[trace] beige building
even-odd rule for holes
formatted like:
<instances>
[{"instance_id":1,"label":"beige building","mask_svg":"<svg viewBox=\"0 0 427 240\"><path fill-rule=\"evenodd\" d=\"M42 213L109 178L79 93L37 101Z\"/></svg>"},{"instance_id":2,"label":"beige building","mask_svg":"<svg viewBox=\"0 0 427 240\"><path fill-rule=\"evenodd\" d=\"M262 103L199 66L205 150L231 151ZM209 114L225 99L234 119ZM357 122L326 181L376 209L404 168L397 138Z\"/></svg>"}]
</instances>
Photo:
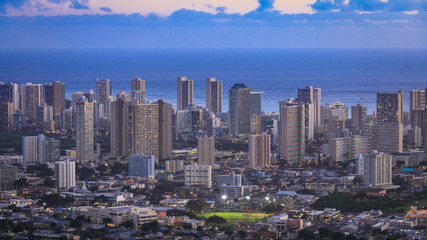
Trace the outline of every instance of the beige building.
<instances>
[{"instance_id":1,"label":"beige building","mask_svg":"<svg viewBox=\"0 0 427 240\"><path fill-rule=\"evenodd\" d=\"M214 78L216 77L208 77L210 78L206 78L206 108L215 113L215 114L218 113L222 112L222 81L219 81Z\"/></svg>"},{"instance_id":2,"label":"beige building","mask_svg":"<svg viewBox=\"0 0 427 240\"><path fill-rule=\"evenodd\" d=\"M183 171L184 169L184 160L166 160L165 163L165 171L168 172L174 173L176 172Z\"/></svg>"},{"instance_id":3,"label":"beige building","mask_svg":"<svg viewBox=\"0 0 427 240\"><path fill-rule=\"evenodd\" d=\"M300 102L309 103L313 105L313 114L314 126L324 125L321 121L321 89L319 88L313 88L313 86L306 86L308 87L302 89L298 89L298 101Z\"/></svg>"},{"instance_id":4,"label":"beige building","mask_svg":"<svg viewBox=\"0 0 427 240\"><path fill-rule=\"evenodd\" d=\"M90 161L94 160L94 103L90 102L81 102L76 104L76 138L75 136L76 142L76 157L77 161Z\"/></svg>"},{"instance_id":5,"label":"beige building","mask_svg":"<svg viewBox=\"0 0 427 240\"><path fill-rule=\"evenodd\" d=\"M59 116L62 110L65 109L65 84L61 82L57 81L53 82L44 84L44 93L45 103L48 105L53 107L53 112L54 120L57 121L59 120Z\"/></svg>"},{"instance_id":6,"label":"beige building","mask_svg":"<svg viewBox=\"0 0 427 240\"><path fill-rule=\"evenodd\" d=\"M392 155L387 154L378 152L375 151L365 157L364 162L364 180L366 185L374 187L379 187L388 186L392 185Z\"/></svg>"},{"instance_id":7,"label":"beige building","mask_svg":"<svg viewBox=\"0 0 427 240\"><path fill-rule=\"evenodd\" d=\"M185 185L190 187L191 186L205 186L209 188L211 188L212 184L211 177L211 173L212 169L210 165L202 165L192 164L190 165L186 165L185 168Z\"/></svg>"},{"instance_id":8,"label":"beige building","mask_svg":"<svg viewBox=\"0 0 427 240\"><path fill-rule=\"evenodd\" d=\"M215 163L215 139L216 138L206 136L198 138L197 154L198 160L198 164L201 165L209 165L213 167Z\"/></svg>"},{"instance_id":9,"label":"beige building","mask_svg":"<svg viewBox=\"0 0 427 240\"><path fill-rule=\"evenodd\" d=\"M351 119L352 127L361 130L364 128L364 123L367 116L367 106L363 106L362 104L358 104L355 106L351 106Z\"/></svg>"},{"instance_id":10,"label":"beige building","mask_svg":"<svg viewBox=\"0 0 427 240\"><path fill-rule=\"evenodd\" d=\"M370 138L363 136L355 135L351 137L335 138L329 139L329 149L330 159L329 164L332 166L337 162L353 160L360 154L364 155L368 154L371 150L371 145Z\"/></svg>"},{"instance_id":11,"label":"beige building","mask_svg":"<svg viewBox=\"0 0 427 240\"><path fill-rule=\"evenodd\" d=\"M399 123L386 123L376 122L372 127L372 149L375 150L386 153L393 153L402 152L403 148L403 124Z\"/></svg>"},{"instance_id":12,"label":"beige building","mask_svg":"<svg viewBox=\"0 0 427 240\"><path fill-rule=\"evenodd\" d=\"M265 167L269 167L271 164L271 136L265 132L261 133L263 134L250 135L249 138L249 166L252 167L258 167L262 168Z\"/></svg>"},{"instance_id":13,"label":"beige building","mask_svg":"<svg viewBox=\"0 0 427 240\"><path fill-rule=\"evenodd\" d=\"M304 111L305 113L304 105L287 105L286 102L281 102L280 105L280 151L282 155L282 158L290 162L304 161L305 151L305 133L304 129L305 123Z\"/></svg>"},{"instance_id":14,"label":"beige building","mask_svg":"<svg viewBox=\"0 0 427 240\"><path fill-rule=\"evenodd\" d=\"M37 84L27 83L27 84L21 86L22 95L21 93L21 101L23 113L26 114L27 120L31 121L35 121L36 117L37 107L43 104L44 103L43 86L42 84Z\"/></svg>"},{"instance_id":15,"label":"beige building","mask_svg":"<svg viewBox=\"0 0 427 240\"><path fill-rule=\"evenodd\" d=\"M177 110L185 110L188 106L193 104L193 80L187 80L187 77L177 77Z\"/></svg>"}]
</instances>

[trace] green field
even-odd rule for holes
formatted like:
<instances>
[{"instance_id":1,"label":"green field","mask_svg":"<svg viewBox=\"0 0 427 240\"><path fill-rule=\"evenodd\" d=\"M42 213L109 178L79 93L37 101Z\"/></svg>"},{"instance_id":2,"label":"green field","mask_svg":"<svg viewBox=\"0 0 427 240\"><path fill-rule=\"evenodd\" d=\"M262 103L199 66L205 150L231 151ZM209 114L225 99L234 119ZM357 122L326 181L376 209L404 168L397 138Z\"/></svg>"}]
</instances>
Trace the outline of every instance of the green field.
<instances>
[{"instance_id":1,"label":"green field","mask_svg":"<svg viewBox=\"0 0 427 240\"><path fill-rule=\"evenodd\" d=\"M250 223L262 220L264 218L269 217L269 215L264 213L260 213L240 212L206 212L198 214L198 216L208 218L215 215L222 217L227 220L227 222L249 223Z\"/></svg>"}]
</instances>

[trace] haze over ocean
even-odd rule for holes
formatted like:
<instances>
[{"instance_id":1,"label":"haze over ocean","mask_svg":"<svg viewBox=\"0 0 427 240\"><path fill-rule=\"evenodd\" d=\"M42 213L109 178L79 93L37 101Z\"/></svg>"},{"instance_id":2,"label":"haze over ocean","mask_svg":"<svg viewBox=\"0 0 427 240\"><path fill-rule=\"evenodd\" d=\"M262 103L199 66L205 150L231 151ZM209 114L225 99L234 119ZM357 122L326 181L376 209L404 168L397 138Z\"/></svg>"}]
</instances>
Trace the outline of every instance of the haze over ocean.
<instances>
[{"instance_id":1,"label":"haze over ocean","mask_svg":"<svg viewBox=\"0 0 427 240\"><path fill-rule=\"evenodd\" d=\"M108 78L113 82L113 95L123 90L130 92L130 81L136 77L140 77L146 81L147 100L154 101L161 98L176 105L176 76L186 76L194 81L194 90L195 104L205 106L205 77L215 77L223 82L223 112L228 110L228 89L235 83L242 82L255 91L264 91L262 106L265 112L278 112L278 101L297 97L297 89L310 85L322 88L322 105L339 101L349 106L361 103L368 106L368 113L375 111L376 91L393 92L402 89L405 94L404 104L407 111L409 90L427 88L427 50L412 49L150 49L79 49L33 50L24 49L20 50L0 50L0 81L23 84L27 82L38 83L61 81L66 84L67 99L73 92L94 89L94 78Z\"/></svg>"}]
</instances>

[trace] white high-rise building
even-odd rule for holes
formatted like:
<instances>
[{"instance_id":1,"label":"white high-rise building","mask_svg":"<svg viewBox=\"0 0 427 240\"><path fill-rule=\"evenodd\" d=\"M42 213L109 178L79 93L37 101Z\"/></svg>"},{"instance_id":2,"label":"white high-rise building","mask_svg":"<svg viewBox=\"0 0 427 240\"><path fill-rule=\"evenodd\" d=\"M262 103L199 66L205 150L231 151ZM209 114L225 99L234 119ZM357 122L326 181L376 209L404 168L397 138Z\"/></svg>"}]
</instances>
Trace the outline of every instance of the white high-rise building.
<instances>
[{"instance_id":1,"label":"white high-rise building","mask_svg":"<svg viewBox=\"0 0 427 240\"><path fill-rule=\"evenodd\" d=\"M233 172L229 175L222 175L218 176L218 186L226 185L227 186L241 186L242 184L242 175L240 174L236 174Z\"/></svg>"},{"instance_id":2,"label":"white high-rise building","mask_svg":"<svg viewBox=\"0 0 427 240\"><path fill-rule=\"evenodd\" d=\"M29 136L23 137L22 141L23 157L24 164L45 164L46 162L46 140L45 135L41 134L37 136Z\"/></svg>"},{"instance_id":3,"label":"white high-rise building","mask_svg":"<svg viewBox=\"0 0 427 240\"><path fill-rule=\"evenodd\" d=\"M75 186L76 186L75 179L75 161L69 160L71 159L65 159L67 160L55 162L56 183L58 188L67 190Z\"/></svg>"},{"instance_id":4,"label":"white high-rise building","mask_svg":"<svg viewBox=\"0 0 427 240\"><path fill-rule=\"evenodd\" d=\"M364 162L364 181L367 186L377 187L388 186L392 185L392 155L387 154L374 151L374 152L365 157Z\"/></svg>"},{"instance_id":5,"label":"white high-rise building","mask_svg":"<svg viewBox=\"0 0 427 240\"><path fill-rule=\"evenodd\" d=\"M153 179L155 176L155 159L154 155L148 156L146 156L142 153L141 153L137 155L130 155L129 160L128 172L129 176L131 176L149 179Z\"/></svg>"},{"instance_id":6,"label":"white high-rise building","mask_svg":"<svg viewBox=\"0 0 427 240\"><path fill-rule=\"evenodd\" d=\"M213 167L215 163L215 139L216 138L206 136L198 138L198 144L197 148L198 164L201 165L209 165Z\"/></svg>"},{"instance_id":7,"label":"white high-rise building","mask_svg":"<svg viewBox=\"0 0 427 240\"><path fill-rule=\"evenodd\" d=\"M78 161L90 161L94 160L94 103L90 102L82 102L76 104L76 157Z\"/></svg>"},{"instance_id":8,"label":"white high-rise building","mask_svg":"<svg viewBox=\"0 0 427 240\"><path fill-rule=\"evenodd\" d=\"M201 165L193 164L191 165L186 165L185 168L185 185L188 186L192 186L196 185L201 186L205 186L209 188L211 188L212 184L211 179L211 171L212 169L210 165Z\"/></svg>"}]
</instances>

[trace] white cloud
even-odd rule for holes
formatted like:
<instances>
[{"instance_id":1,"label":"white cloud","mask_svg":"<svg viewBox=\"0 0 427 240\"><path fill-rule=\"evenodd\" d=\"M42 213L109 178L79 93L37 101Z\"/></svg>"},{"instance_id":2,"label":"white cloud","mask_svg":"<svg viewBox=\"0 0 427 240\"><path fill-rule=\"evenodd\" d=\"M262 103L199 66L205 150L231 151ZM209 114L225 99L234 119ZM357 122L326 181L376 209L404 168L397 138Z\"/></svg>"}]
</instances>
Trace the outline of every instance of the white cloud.
<instances>
[{"instance_id":1,"label":"white cloud","mask_svg":"<svg viewBox=\"0 0 427 240\"><path fill-rule=\"evenodd\" d=\"M186 9L206 12L211 13L217 13L216 7L225 7L225 13L232 14L236 13L241 14L245 14L256 9L259 5L258 0L89 0L87 5L90 9L79 9L69 8L72 4L70 0L61 1L58 3L53 3L46 0L28 0L24 5L18 8L15 8L10 5L6 7L6 15L11 16L17 16L21 15L32 16L43 15L47 16L66 15L99 14L131 14L138 13L144 16L154 13L160 16L165 17L180 9ZM101 8L107 8L111 9L111 12L102 11Z\"/></svg>"},{"instance_id":2,"label":"white cloud","mask_svg":"<svg viewBox=\"0 0 427 240\"><path fill-rule=\"evenodd\" d=\"M416 15L420 12L418 10L415 10L411 11L404 11L402 12L408 15Z\"/></svg>"},{"instance_id":3,"label":"white cloud","mask_svg":"<svg viewBox=\"0 0 427 240\"><path fill-rule=\"evenodd\" d=\"M282 13L289 14L294 14L305 13L312 14L316 12L310 6L316 2L316 0L276 0L274 3L274 8Z\"/></svg>"}]
</instances>

